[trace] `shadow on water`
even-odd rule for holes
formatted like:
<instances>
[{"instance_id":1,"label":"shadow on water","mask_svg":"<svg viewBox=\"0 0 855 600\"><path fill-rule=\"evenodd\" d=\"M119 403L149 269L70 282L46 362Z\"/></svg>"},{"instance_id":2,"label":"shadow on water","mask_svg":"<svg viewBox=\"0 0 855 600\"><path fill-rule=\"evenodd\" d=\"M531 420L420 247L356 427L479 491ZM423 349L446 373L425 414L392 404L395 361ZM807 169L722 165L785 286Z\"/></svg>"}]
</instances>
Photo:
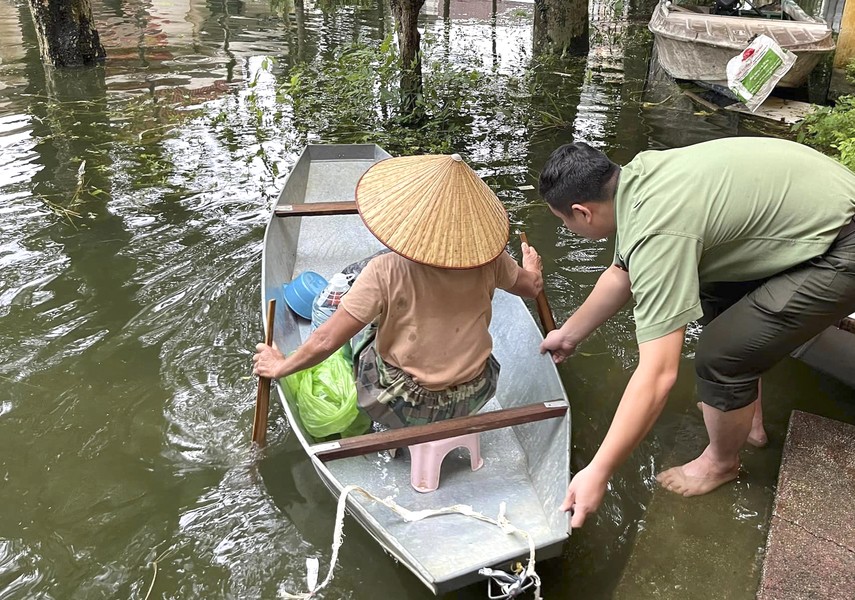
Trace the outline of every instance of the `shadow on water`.
<instances>
[{"instance_id":1,"label":"shadow on water","mask_svg":"<svg viewBox=\"0 0 855 600\"><path fill-rule=\"evenodd\" d=\"M378 62L390 58L380 47L392 29L389 7L384 0L156 3L139 0L92 0L109 59L97 68L57 74L41 65L25 0L0 0L0 475L0 596L7 598L175 598L270 598L303 588L304 557L320 557L322 574L328 563L335 504L290 436L281 411L273 407L268 455L257 465L247 446L254 394L249 350L259 339L259 253L266 214L302 144L320 141L380 141L393 154L452 149L463 153L508 206L514 230L523 229L545 258L547 289L559 320L581 302L612 255L608 243L580 240L558 226L533 189L539 168L555 145L579 138L602 148L621 164L647 148L669 148L723 136L773 134L735 115L703 113L666 80L648 76L650 2L594 4L590 56L561 60L534 55L530 3L445 1L427 5L422 17L432 122L421 131L406 131L395 123L395 97ZM564 558L540 564L546 598L685 597L667 585L682 555L731 556L726 566L740 576L712 582L688 573L694 596L753 598L787 416L793 407L854 421L853 392L791 361L775 370L766 381L770 450L746 452L746 475L738 484L699 503L678 502L654 492L654 472L697 451L704 431L692 397L691 334L681 379L659 424L614 479L601 511L567 544ZM599 330L561 370L573 407L573 467L584 467L602 439L636 359L631 317L625 312ZM429 598L429 592L350 521L329 598ZM448 598L483 598L484 588L474 585ZM375 87L341 79L353 74L376 82ZM733 540L723 553L717 539Z\"/></svg>"}]
</instances>

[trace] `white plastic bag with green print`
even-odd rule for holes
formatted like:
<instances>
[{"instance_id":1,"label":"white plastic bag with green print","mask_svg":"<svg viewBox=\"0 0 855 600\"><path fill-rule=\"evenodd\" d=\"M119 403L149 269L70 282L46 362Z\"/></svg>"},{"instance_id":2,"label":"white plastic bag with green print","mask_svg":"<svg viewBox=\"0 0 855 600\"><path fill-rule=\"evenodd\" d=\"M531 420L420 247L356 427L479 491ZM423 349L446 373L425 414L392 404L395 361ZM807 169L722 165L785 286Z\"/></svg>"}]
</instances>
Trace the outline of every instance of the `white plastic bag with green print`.
<instances>
[{"instance_id":1,"label":"white plastic bag with green print","mask_svg":"<svg viewBox=\"0 0 855 600\"><path fill-rule=\"evenodd\" d=\"M783 76L787 73L796 61L796 55L781 47L771 37L761 34L756 36L742 53L729 61L726 68L729 89L753 112L763 103Z\"/></svg>"}]
</instances>

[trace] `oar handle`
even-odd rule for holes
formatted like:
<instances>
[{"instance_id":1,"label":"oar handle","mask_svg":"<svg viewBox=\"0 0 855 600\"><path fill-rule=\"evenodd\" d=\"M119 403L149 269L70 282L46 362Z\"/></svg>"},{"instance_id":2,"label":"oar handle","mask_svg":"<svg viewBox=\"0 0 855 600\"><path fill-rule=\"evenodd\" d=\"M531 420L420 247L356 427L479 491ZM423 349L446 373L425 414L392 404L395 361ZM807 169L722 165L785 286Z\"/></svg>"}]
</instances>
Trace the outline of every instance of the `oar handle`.
<instances>
[{"instance_id":1,"label":"oar handle","mask_svg":"<svg viewBox=\"0 0 855 600\"><path fill-rule=\"evenodd\" d=\"M545 293L545 281L544 284L544 289L537 295L536 300L538 314L542 325L544 329L544 333L548 333L556 328L555 320ZM525 232L520 232L519 236L522 242L526 244L529 243Z\"/></svg>"},{"instance_id":2,"label":"oar handle","mask_svg":"<svg viewBox=\"0 0 855 600\"><path fill-rule=\"evenodd\" d=\"M270 378L264 377L259 377L252 433L252 441L260 448L266 446L266 437L269 406L269 398L271 382ZM265 341L268 346L272 346L275 312L275 300L271 299L268 304Z\"/></svg>"},{"instance_id":3,"label":"oar handle","mask_svg":"<svg viewBox=\"0 0 855 600\"><path fill-rule=\"evenodd\" d=\"M275 299L271 299L268 304L267 319L267 325L265 335L265 343L272 346L273 341L273 337L275 313L275 309L276 303Z\"/></svg>"}]
</instances>

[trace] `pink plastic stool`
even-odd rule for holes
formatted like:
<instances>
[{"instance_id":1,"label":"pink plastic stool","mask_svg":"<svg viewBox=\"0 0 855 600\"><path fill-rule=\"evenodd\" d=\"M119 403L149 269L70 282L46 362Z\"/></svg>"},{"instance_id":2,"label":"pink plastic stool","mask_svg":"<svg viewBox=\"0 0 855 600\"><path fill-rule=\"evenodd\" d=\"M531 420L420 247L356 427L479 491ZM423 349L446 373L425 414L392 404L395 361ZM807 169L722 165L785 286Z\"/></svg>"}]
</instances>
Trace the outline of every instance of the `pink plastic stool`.
<instances>
[{"instance_id":1,"label":"pink plastic stool","mask_svg":"<svg viewBox=\"0 0 855 600\"><path fill-rule=\"evenodd\" d=\"M484 465L480 453L480 434L474 433L466 435L413 445L409 446L411 461L411 484L414 489L423 493L434 491L439 487L440 472L442 461L451 450L461 447L469 448L471 467L473 471L480 469Z\"/></svg>"}]
</instances>

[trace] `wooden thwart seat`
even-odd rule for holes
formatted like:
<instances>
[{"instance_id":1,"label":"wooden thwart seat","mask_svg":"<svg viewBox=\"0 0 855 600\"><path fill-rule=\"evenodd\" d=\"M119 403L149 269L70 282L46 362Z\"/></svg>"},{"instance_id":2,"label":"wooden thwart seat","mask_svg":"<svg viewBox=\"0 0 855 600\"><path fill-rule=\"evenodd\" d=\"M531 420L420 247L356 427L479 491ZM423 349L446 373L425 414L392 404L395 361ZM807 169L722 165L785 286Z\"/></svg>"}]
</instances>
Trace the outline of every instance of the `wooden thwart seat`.
<instances>
[{"instance_id":1,"label":"wooden thwart seat","mask_svg":"<svg viewBox=\"0 0 855 600\"><path fill-rule=\"evenodd\" d=\"M304 203L289 205L281 205L277 207L274 212L276 217L321 216L328 215L335 215L354 214L358 213L355 201L339 201L337 202Z\"/></svg>"},{"instance_id":2,"label":"wooden thwart seat","mask_svg":"<svg viewBox=\"0 0 855 600\"><path fill-rule=\"evenodd\" d=\"M376 451L392 449L474 433L554 418L564 417L569 407L564 399L506 409L440 421L429 424L389 430L313 445L309 450L323 462L337 459L362 455Z\"/></svg>"}]
</instances>

